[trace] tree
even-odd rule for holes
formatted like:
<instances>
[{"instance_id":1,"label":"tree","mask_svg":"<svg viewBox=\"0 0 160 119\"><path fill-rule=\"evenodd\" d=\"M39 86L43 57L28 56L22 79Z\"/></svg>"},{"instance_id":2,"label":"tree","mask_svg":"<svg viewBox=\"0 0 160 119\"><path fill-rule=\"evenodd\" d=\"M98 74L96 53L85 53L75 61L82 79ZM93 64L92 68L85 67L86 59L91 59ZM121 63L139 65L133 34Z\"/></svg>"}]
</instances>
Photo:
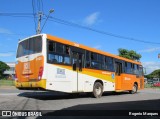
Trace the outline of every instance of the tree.
<instances>
[{"instance_id":1,"label":"tree","mask_svg":"<svg viewBox=\"0 0 160 119\"><path fill-rule=\"evenodd\" d=\"M123 48L119 48L118 50L119 54L119 56L133 60L139 61L142 56L140 54L136 53L136 51L124 49Z\"/></svg>"},{"instance_id":2,"label":"tree","mask_svg":"<svg viewBox=\"0 0 160 119\"><path fill-rule=\"evenodd\" d=\"M5 70L9 70L10 68L7 64L1 61L0 62L0 78L4 77L3 76L3 74Z\"/></svg>"},{"instance_id":3,"label":"tree","mask_svg":"<svg viewBox=\"0 0 160 119\"><path fill-rule=\"evenodd\" d=\"M145 77L149 79L156 78L160 78L160 69L159 69L157 70L156 70L149 74L145 76Z\"/></svg>"}]
</instances>

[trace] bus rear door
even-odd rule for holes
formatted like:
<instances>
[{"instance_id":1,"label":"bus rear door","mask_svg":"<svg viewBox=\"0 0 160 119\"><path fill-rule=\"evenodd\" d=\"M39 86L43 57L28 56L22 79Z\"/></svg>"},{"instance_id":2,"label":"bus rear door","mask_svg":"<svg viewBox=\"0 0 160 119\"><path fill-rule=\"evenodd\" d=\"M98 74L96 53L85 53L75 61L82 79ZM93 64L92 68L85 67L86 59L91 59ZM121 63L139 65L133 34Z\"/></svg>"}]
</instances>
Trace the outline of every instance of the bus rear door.
<instances>
[{"instance_id":1,"label":"bus rear door","mask_svg":"<svg viewBox=\"0 0 160 119\"><path fill-rule=\"evenodd\" d=\"M84 62L83 64L84 60L84 50L77 48L75 48L75 47L71 49L72 53L72 63L73 73L74 71L73 75L74 79L73 80L73 92L81 92L83 89L83 81L81 80L85 79L83 77L82 71L83 73L83 69L84 65L83 67Z\"/></svg>"}]
</instances>

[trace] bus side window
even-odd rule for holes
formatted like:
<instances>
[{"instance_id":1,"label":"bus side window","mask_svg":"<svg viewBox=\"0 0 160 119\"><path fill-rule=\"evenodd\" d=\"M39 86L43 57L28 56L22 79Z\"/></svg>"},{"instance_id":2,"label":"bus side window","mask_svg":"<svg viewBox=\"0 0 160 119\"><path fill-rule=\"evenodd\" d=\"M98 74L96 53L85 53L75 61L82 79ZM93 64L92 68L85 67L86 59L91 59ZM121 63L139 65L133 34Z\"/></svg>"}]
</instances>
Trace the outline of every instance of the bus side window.
<instances>
[{"instance_id":1,"label":"bus side window","mask_svg":"<svg viewBox=\"0 0 160 119\"><path fill-rule=\"evenodd\" d=\"M91 60L97 61L97 57L98 58L96 53L91 53Z\"/></svg>"},{"instance_id":2,"label":"bus side window","mask_svg":"<svg viewBox=\"0 0 160 119\"><path fill-rule=\"evenodd\" d=\"M85 62L85 67L88 68L90 67L90 52L88 51L86 51Z\"/></svg>"},{"instance_id":3,"label":"bus side window","mask_svg":"<svg viewBox=\"0 0 160 119\"><path fill-rule=\"evenodd\" d=\"M125 73L127 73L131 74L132 72L132 68L131 63L127 62L125 62Z\"/></svg>"},{"instance_id":4,"label":"bus side window","mask_svg":"<svg viewBox=\"0 0 160 119\"><path fill-rule=\"evenodd\" d=\"M102 66L104 63L104 56L100 54L98 54L98 59L99 65L99 69L103 70Z\"/></svg>"},{"instance_id":5,"label":"bus side window","mask_svg":"<svg viewBox=\"0 0 160 119\"><path fill-rule=\"evenodd\" d=\"M70 57L68 56L64 56L64 64L70 64Z\"/></svg>"},{"instance_id":6,"label":"bus side window","mask_svg":"<svg viewBox=\"0 0 160 119\"><path fill-rule=\"evenodd\" d=\"M113 58L109 57L106 56L105 59L106 70L113 71L114 69Z\"/></svg>"},{"instance_id":7,"label":"bus side window","mask_svg":"<svg viewBox=\"0 0 160 119\"><path fill-rule=\"evenodd\" d=\"M70 54L70 50L69 46L65 45L64 48L64 54L70 55L68 54Z\"/></svg>"},{"instance_id":8,"label":"bus side window","mask_svg":"<svg viewBox=\"0 0 160 119\"><path fill-rule=\"evenodd\" d=\"M98 65L96 61L97 59L97 54L92 52L91 53L91 67L93 68L97 68L97 64Z\"/></svg>"},{"instance_id":9,"label":"bus side window","mask_svg":"<svg viewBox=\"0 0 160 119\"><path fill-rule=\"evenodd\" d=\"M134 65L135 64L131 63L131 73L134 74Z\"/></svg>"},{"instance_id":10,"label":"bus side window","mask_svg":"<svg viewBox=\"0 0 160 119\"><path fill-rule=\"evenodd\" d=\"M71 64L70 51L70 47L68 45L64 45L60 43L57 43L52 41L48 41L48 53L47 51L48 55L48 62L53 63L64 64L69 65Z\"/></svg>"},{"instance_id":11,"label":"bus side window","mask_svg":"<svg viewBox=\"0 0 160 119\"><path fill-rule=\"evenodd\" d=\"M53 63L62 63L63 61L63 57L60 55L53 54L49 54L48 60Z\"/></svg>"},{"instance_id":12,"label":"bus side window","mask_svg":"<svg viewBox=\"0 0 160 119\"><path fill-rule=\"evenodd\" d=\"M139 75L142 76L143 76L143 70L142 66L139 66Z\"/></svg>"},{"instance_id":13,"label":"bus side window","mask_svg":"<svg viewBox=\"0 0 160 119\"><path fill-rule=\"evenodd\" d=\"M100 55L96 53L91 52L91 67L95 69L101 69L101 64L99 60L100 57L101 59L101 55Z\"/></svg>"},{"instance_id":14,"label":"bus side window","mask_svg":"<svg viewBox=\"0 0 160 119\"><path fill-rule=\"evenodd\" d=\"M59 43L56 43L56 53L64 54L63 53L63 46L65 46Z\"/></svg>"},{"instance_id":15,"label":"bus side window","mask_svg":"<svg viewBox=\"0 0 160 119\"><path fill-rule=\"evenodd\" d=\"M133 70L133 74L137 74L137 65L136 64L132 64L134 65Z\"/></svg>"},{"instance_id":16,"label":"bus side window","mask_svg":"<svg viewBox=\"0 0 160 119\"><path fill-rule=\"evenodd\" d=\"M101 68L102 70L106 70L106 68L105 65L106 67L105 62L105 56L102 55L101 64Z\"/></svg>"},{"instance_id":17,"label":"bus side window","mask_svg":"<svg viewBox=\"0 0 160 119\"><path fill-rule=\"evenodd\" d=\"M48 49L50 51L55 52L55 42L49 41L49 42L48 46L49 44Z\"/></svg>"},{"instance_id":18,"label":"bus side window","mask_svg":"<svg viewBox=\"0 0 160 119\"><path fill-rule=\"evenodd\" d=\"M139 76L140 74L139 65L137 65L137 71L136 75Z\"/></svg>"},{"instance_id":19,"label":"bus side window","mask_svg":"<svg viewBox=\"0 0 160 119\"><path fill-rule=\"evenodd\" d=\"M125 62L124 65L125 69L125 73L127 73L127 62Z\"/></svg>"},{"instance_id":20,"label":"bus side window","mask_svg":"<svg viewBox=\"0 0 160 119\"><path fill-rule=\"evenodd\" d=\"M64 45L64 64L71 64L70 51L70 47L68 45Z\"/></svg>"}]
</instances>

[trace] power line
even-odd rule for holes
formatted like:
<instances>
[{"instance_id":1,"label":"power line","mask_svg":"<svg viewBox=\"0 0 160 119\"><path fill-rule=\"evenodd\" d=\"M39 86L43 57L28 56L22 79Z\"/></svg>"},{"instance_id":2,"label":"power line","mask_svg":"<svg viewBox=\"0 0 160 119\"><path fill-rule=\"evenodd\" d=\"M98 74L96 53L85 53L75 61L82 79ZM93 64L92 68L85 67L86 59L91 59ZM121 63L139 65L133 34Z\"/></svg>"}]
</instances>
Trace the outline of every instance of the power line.
<instances>
[{"instance_id":1,"label":"power line","mask_svg":"<svg viewBox=\"0 0 160 119\"><path fill-rule=\"evenodd\" d=\"M158 42L154 42L146 41L134 38L120 35L108 32L95 29L94 29L90 27L85 26L77 24L77 23L70 22L65 20L54 17L50 17L52 16L48 17L50 18L50 21L54 21L54 22L66 25L70 26L84 29L88 30L102 34L114 37L128 40L139 42L151 44L156 44L160 45L160 43Z\"/></svg>"},{"instance_id":2,"label":"power line","mask_svg":"<svg viewBox=\"0 0 160 119\"><path fill-rule=\"evenodd\" d=\"M37 7L38 11L44 12L43 9L43 1L41 0L36 0Z\"/></svg>"},{"instance_id":3,"label":"power line","mask_svg":"<svg viewBox=\"0 0 160 119\"><path fill-rule=\"evenodd\" d=\"M37 24L36 23L36 17L35 8L35 4L34 0L32 0L32 4L33 14L34 18L35 30L36 31Z\"/></svg>"},{"instance_id":4,"label":"power line","mask_svg":"<svg viewBox=\"0 0 160 119\"><path fill-rule=\"evenodd\" d=\"M31 17L36 14L30 13L0 13L0 16L11 17Z\"/></svg>"},{"instance_id":5,"label":"power line","mask_svg":"<svg viewBox=\"0 0 160 119\"><path fill-rule=\"evenodd\" d=\"M20 12L16 13L18 12L15 12L11 13L0 13L0 15L16 15L14 14L19 15L32 15L32 13L18 13Z\"/></svg>"},{"instance_id":6,"label":"power line","mask_svg":"<svg viewBox=\"0 0 160 119\"><path fill-rule=\"evenodd\" d=\"M43 1L42 0L32 0L32 8L33 8L33 14L35 14L37 12L35 11L35 4L37 5L38 11L37 14L38 14L38 23L36 24L36 18L35 18L35 15L34 16L35 31L36 31L36 33L40 33L42 31L40 30L40 24L41 24L41 21L43 16L43 12L45 12L43 11ZM36 2L36 3L35 3Z\"/></svg>"},{"instance_id":7,"label":"power line","mask_svg":"<svg viewBox=\"0 0 160 119\"><path fill-rule=\"evenodd\" d=\"M28 18L35 18L32 16L27 16L19 15L15 15L13 16L4 16L7 17L15 17Z\"/></svg>"},{"instance_id":8,"label":"power line","mask_svg":"<svg viewBox=\"0 0 160 119\"><path fill-rule=\"evenodd\" d=\"M41 11L40 5L40 1L38 0L37 1L37 5L38 11Z\"/></svg>"},{"instance_id":9,"label":"power line","mask_svg":"<svg viewBox=\"0 0 160 119\"><path fill-rule=\"evenodd\" d=\"M9 35L22 36L30 36L32 34L22 34L10 33L0 33L0 34Z\"/></svg>"},{"instance_id":10,"label":"power line","mask_svg":"<svg viewBox=\"0 0 160 119\"><path fill-rule=\"evenodd\" d=\"M43 2L43 0L41 0L41 4L43 13L44 13Z\"/></svg>"},{"instance_id":11,"label":"power line","mask_svg":"<svg viewBox=\"0 0 160 119\"><path fill-rule=\"evenodd\" d=\"M48 20L61 24L74 27L80 28L88 30L102 34L114 37L128 40L132 41L145 43L152 44L156 44L160 45L160 43L158 42L154 42L146 41L139 39L130 37L124 36L117 34L115 34L113 33L100 30L94 29L93 28L82 25L80 25L76 23L71 22L58 18L50 16L49 15L49 19ZM0 16L4 16L17 17L31 17L33 18L32 16L35 15L35 13L0 13ZM43 19L47 19L47 14L46 16L45 14L46 18ZM31 16L29 16L29 15L33 15ZM34 16L35 19L36 17ZM35 9L34 7L33 9Z\"/></svg>"}]
</instances>

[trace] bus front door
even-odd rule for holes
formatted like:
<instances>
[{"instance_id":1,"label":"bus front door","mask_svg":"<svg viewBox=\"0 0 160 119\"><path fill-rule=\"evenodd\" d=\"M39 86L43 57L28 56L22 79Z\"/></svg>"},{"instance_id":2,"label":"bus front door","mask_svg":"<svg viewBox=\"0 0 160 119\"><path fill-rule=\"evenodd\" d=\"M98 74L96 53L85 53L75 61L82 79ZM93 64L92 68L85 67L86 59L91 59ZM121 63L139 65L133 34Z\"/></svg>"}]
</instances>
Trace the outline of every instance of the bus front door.
<instances>
[{"instance_id":1,"label":"bus front door","mask_svg":"<svg viewBox=\"0 0 160 119\"><path fill-rule=\"evenodd\" d=\"M116 78L115 76L116 80L116 82L115 80L116 90L121 90L122 86L122 75L121 77L122 71L122 63L120 62L115 62L116 72Z\"/></svg>"},{"instance_id":2,"label":"bus front door","mask_svg":"<svg viewBox=\"0 0 160 119\"><path fill-rule=\"evenodd\" d=\"M82 83L83 77L82 70L83 72L83 64L84 54L79 52L74 52L73 50L72 55L72 65L74 73L72 74L74 75L73 78L74 76L73 83L73 92L81 92L83 87Z\"/></svg>"}]
</instances>

